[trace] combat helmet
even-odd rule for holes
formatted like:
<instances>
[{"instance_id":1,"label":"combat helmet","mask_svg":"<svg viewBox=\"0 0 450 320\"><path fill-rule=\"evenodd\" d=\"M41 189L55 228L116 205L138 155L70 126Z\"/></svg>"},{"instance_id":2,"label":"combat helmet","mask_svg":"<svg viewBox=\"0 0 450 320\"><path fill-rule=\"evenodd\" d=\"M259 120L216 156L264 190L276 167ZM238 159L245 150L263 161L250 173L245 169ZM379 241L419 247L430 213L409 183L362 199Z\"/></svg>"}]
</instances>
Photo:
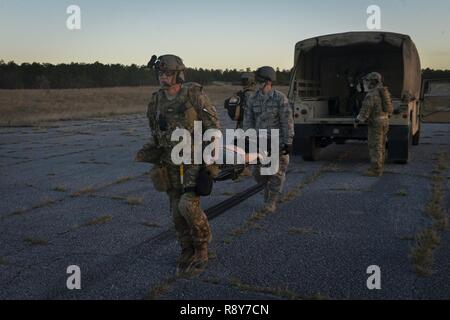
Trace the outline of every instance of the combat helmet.
<instances>
[{"instance_id":1,"label":"combat helmet","mask_svg":"<svg viewBox=\"0 0 450 320\"><path fill-rule=\"evenodd\" d=\"M378 83L382 83L382 78L381 74L377 73L378 72L373 72L371 73L370 73L364 78L368 81L376 81Z\"/></svg>"},{"instance_id":2,"label":"combat helmet","mask_svg":"<svg viewBox=\"0 0 450 320\"><path fill-rule=\"evenodd\" d=\"M148 64L148 67L153 68L158 72L163 72L172 71L176 73L176 82L180 84L185 83L185 72L186 68L183 61L180 57L173 55L169 54L158 57L155 55L153 56Z\"/></svg>"},{"instance_id":3,"label":"combat helmet","mask_svg":"<svg viewBox=\"0 0 450 320\"><path fill-rule=\"evenodd\" d=\"M265 66L260 68L256 71L256 80L261 83L264 82L268 81L275 82L277 78L275 70L271 67L269 66Z\"/></svg>"},{"instance_id":4,"label":"combat helmet","mask_svg":"<svg viewBox=\"0 0 450 320\"><path fill-rule=\"evenodd\" d=\"M246 72L241 74L241 82L242 86L247 87L249 87L255 85L256 81L255 80L255 74L250 72Z\"/></svg>"}]
</instances>

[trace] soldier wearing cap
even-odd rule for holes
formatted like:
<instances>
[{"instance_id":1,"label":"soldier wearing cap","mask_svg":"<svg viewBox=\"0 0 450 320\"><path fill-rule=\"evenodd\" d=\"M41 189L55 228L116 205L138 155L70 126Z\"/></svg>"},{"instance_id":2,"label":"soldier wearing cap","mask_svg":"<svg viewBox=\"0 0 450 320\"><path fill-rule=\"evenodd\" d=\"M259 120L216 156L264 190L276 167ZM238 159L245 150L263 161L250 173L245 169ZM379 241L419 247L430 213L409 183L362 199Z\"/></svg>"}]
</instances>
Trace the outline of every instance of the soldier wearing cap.
<instances>
[{"instance_id":1,"label":"soldier wearing cap","mask_svg":"<svg viewBox=\"0 0 450 320\"><path fill-rule=\"evenodd\" d=\"M279 129L279 148L280 146L279 168L278 172L272 176L261 176L260 166L254 167L254 175L258 183L263 183L265 187L265 192L264 194L265 204L262 211L272 212L276 211L277 205L280 200L290 159L289 155L292 151L292 146L294 134L294 124L292 108L286 96L281 92L273 88L273 84L276 80L276 71L271 67L266 66L258 69L256 73L256 81L261 85L254 95L249 98L245 109L244 122L244 130L253 129L259 130L264 128L270 135L270 130L275 129Z\"/></svg>"},{"instance_id":2,"label":"soldier wearing cap","mask_svg":"<svg viewBox=\"0 0 450 320\"><path fill-rule=\"evenodd\" d=\"M250 96L254 94L256 89L256 84L255 77L254 73L248 72L241 74L241 80L242 90L238 92L237 91L237 96L239 96L241 101L239 115L236 120L237 120L237 129L242 129L243 127L243 121L245 113L245 108L247 104L247 102L250 97Z\"/></svg>"}]
</instances>

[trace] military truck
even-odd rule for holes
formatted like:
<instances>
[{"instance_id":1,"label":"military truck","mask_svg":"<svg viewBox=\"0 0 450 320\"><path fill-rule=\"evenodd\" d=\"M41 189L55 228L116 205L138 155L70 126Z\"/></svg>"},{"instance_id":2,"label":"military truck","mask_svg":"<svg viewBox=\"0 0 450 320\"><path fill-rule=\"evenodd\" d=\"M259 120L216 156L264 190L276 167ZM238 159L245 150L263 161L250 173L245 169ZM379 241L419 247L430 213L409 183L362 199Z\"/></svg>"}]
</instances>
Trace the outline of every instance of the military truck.
<instances>
[{"instance_id":1,"label":"military truck","mask_svg":"<svg viewBox=\"0 0 450 320\"><path fill-rule=\"evenodd\" d=\"M421 67L419 55L415 45L409 36L400 34L384 32L351 32L322 36L305 40L295 44L295 60L289 92L289 99L293 103L295 124L294 154L301 155L307 162L316 160L321 149L333 143L342 144L349 140L367 140L367 125L354 128L354 120L359 112L366 93L363 77L371 72L379 72L383 77L384 84L389 88L393 99L394 113L391 117L387 147L388 160L398 163L408 163L410 156L411 145L418 145L420 137L421 76Z\"/></svg>"}]
</instances>

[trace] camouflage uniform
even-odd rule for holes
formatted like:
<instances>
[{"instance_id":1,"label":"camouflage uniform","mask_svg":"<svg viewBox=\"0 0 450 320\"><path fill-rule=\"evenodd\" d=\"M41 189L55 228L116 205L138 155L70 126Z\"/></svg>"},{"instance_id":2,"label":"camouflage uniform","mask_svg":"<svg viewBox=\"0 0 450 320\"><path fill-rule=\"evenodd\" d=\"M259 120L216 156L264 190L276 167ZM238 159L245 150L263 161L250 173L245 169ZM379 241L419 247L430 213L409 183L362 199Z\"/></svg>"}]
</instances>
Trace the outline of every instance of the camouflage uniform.
<instances>
[{"instance_id":1,"label":"camouflage uniform","mask_svg":"<svg viewBox=\"0 0 450 320\"><path fill-rule=\"evenodd\" d=\"M215 107L211 103L207 96L203 92L201 86L196 84L184 84L179 94L171 99L162 89L153 95L149 104L147 114L151 131L151 142L147 145L154 146L152 153L156 148L160 153L160 161L167 169L170 182L170 188L167 193L169 197L171 211L178 239L182 248L182 255L179 260L185 262L191 258L195 249L211 241L211 232L207 217L200 206L200 198L195 192L196 183L201 165L184 165L184 182L181 186L180 166L172 164L171 155L172 148L179 143L171 141L171 134L178 128L184 128L193 133L194 121L202 121L203 130L220 128ZM165 128L161 128L161 123L160 119L164 119Z\"/></svg>"},{"instance_id":2,"label":"camouflage uniform","mask_svg":"<svg viewBox=\"0 0 450 320\"><path fill-rule=\"evenodd\" d=\"M367 121L368 127L368 143L370 159L372 165L367 174L379 175L378 176L382 174L384 167L387 135L389 130L389 120L388 113L383 112L383 103L382 98L380 95L380 88L382 88L382 84L380 82L375 88L370 89L366 96L359 114L357 118L361 123Z\"/></svg>"},{"instance_id":3,"label":"camouflage uniform","mask_svg":"<svg viewBox=\"0 0 450 320\"><path fill-rule=\"evenodd\" d=\"M244 123L245 111L247 103L247 102L251 96L255 94L255 87L253 86L248 86L250 87L245 87L240 91L235 94L244 99L241 103L241 106L243 114L244 115L237 123L236 129L243 129L244 127Z\"/></svg>"},{"instance_id":4,"label":"camouflage uniform","mask_svg":"<svg viewBox=\"0 0 450 320\"><path fill-rule=\"evenodd\" d=\"M270 136L270 129L280 129L280 146L285 145L292 145L294 134L294 125L292 109L286 96L281 92L273 89L265 95L260 89L253 95L248 100L244 117L244 130L253 129L259 130L265 128ZM265 199L266 203L278 201L282 193L285 180L286 174L290 159L289 155L282 155L280 152L279 166L279 170L274 176L261 176L260 171L261 167L257 166L254 169L254 175L257 182L265 184Z\"/></svg>"}]
</instances>

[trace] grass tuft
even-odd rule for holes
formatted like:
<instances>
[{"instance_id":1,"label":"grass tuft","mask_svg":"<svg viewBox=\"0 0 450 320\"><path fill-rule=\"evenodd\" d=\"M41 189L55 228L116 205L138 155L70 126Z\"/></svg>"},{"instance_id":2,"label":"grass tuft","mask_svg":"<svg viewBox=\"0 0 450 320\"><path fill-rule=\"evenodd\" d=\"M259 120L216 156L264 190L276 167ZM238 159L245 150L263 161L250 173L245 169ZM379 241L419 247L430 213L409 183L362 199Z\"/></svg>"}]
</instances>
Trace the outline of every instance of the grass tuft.
<instances>
[{"instance_id":1,"label":"grass tuft","mask_svg":"<svg viewBox=\"0 0 450 320\"><path fill-rule=\"evenodd\" d=\"M106 223L112 220L112 216L108 215L104 215L106 216L101 216L93 219L84 224L84 226L92 226L101 225Z\"/></svg>"},{"instance_id":2,"label":"grass tuft","mask_svg":"<svg viewBox=\"0 0 450 320\"><path fill-rule=\"evenodd\" d=\"M139 197L134 197L130 196L126 198L127 203L132 206L143 205L144 203L144 202L143 198Z\"/></svg>"},{"instance_id":3,"label":"grass tuft","mask_svg":"<svg viewBox=\"0 0 450 320\"><path fill-rule=\"evenodd\" d=\"M75 192L71 194L71 197L79 197L85 195L94 193L96 191L94 187L90 186L89 186Z\"/></svg>"},{"instance_id":4,"label":"grass tuft","mask_svg":"<svg viewBox=\"0 0 450 320\"><path fill-rule=\"evenodd\" d=\"M30 237L28 237L24 239L24 243L25 242L32 246L46 246L50 243L47 240L43 239L34 238Z\"/></svg>"}]
</instances>

